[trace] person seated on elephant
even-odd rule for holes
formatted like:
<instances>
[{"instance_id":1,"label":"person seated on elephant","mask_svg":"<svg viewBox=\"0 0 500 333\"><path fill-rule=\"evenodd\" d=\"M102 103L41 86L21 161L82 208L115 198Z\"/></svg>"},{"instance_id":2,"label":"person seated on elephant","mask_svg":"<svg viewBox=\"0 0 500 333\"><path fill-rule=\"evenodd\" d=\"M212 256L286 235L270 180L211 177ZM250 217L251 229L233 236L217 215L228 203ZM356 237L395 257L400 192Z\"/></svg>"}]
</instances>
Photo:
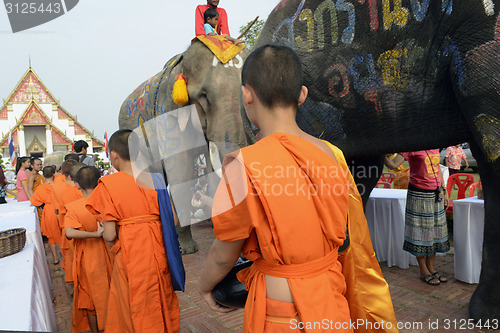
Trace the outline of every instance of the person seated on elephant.
<instances>
[{"instance_id":1,"label":"person seated on elephant","mask_svg":"<svg viewBox=\"0 0 500 333\"><path fill-rule=\"evenodd\" d=\"M406 204L405 225L405 240L403 246L404 250L416 256L420 270L420 279L426 283L435 286L447 282L447 278L443 276L436 270L434 265L436 252L446 253L450 248L445 211L449 200L445 189L441 186L444 184L442 172L439 163L439 148L414 152L401 153L388 162L388 167L394 169L401 165L405 159L409 162L410 170L410 177Z\"/></svg>"},{"instance_id":2,"label":"person seated on elephant","mask_svg":"<svg viewBox=\"0 0 500 333\"><path fill-rule=\"evenodd\" d=\"M219 17L219 16L218 12L214 9L213 8L209 8L205 11L204 16L205 22L204 26L205 32L207 36L214 36L218 35L216 28ZM232 44L238 45L242 43L244 43L244 41L239 39L236 39L228 35L223 36L228 40L232 42L234 43Z\"/></svg>"},{"instance_id":3,"label":"person seated on elephant","mask_svg":"<svg viewBox=\"0 0 500 333\"><path fill-rule=\"evenodd\" d=\"M228 19L226 11L222 8L218 7L220 0L207 0L207 5L201 5L197 6L195 14L195 36L206 35L204 26L205 22L206 24L204 15L205 11L210 8L215 10L219 13L219 17L216 28L216 33L221 35L223 34L230 35L228 24Z\"/></svg>"},{"instance_id":4,"label":"person seated on elephant","mask_svg":"<svg viewBox=\"0 0 500 333\"><path fill-rule=\"evenodd\" d=\"M102 216L104 227L103 239L113 243L111 252L115 254L106 315L105 331L116 332L178 332L180 325L180 312L178 300L173 288L164 245L157 192L153 189L139 187L134 176L131 158L136 160L137 156L131 156L129 150L129 137L133 131L124 129L116 131L109 139L110 162L119 172L100 178L97 186L89 197L86 206L93 214Z\"/></svg>"},{"instance_id":5,"label":"person seated on elephant","mask_svg":"<svg viewBox=\"0 0 500 333\"><path fill-rule=\"evenodd\" d=\"M349 172L341 150L302 131L296 123L297 107L305 101L308 91L302 84L302 64L296 53L289 47L277 45L265 45L251 53L243 66L241 87L245 109L250 120L261 131L263 138L258 142L226 156L223 167L223 176L214 198L212 217L216 239L211 248L200 280L199 291L212 310L224 312L231 310L218 304L212 294L214 288L232 268L241 253L254 263L251 267L238 273L238 279L245 284L249 293L246 301L243 332L288 332L294 324L318 322L325 319L343 328L335 332L352 332L348 324L351 319L348 301L345 296L346 283L338 257L338 249L344 243L351 189L347 176ZM392 309L390 298L380 302Z\"/></svg>"}]
</instances>

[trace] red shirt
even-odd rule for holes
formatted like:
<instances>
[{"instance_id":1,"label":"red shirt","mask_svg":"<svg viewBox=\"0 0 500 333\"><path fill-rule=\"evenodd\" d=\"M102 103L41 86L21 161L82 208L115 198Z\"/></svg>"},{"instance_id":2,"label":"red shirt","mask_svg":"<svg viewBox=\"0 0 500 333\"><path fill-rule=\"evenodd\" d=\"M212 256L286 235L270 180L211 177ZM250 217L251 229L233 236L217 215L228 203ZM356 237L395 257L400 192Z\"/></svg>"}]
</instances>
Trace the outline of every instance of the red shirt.
<instances>
[{"instance_id":1,"label":"red shirt","mask_svg":"<svg viewBox=\"0 0 500 333\"><path fill-rule=\"evenodd\" d=\"M440 161L439 149L432 149L432 150L412 152L402 153L400 154L409 162L410 170L410 184L420 189L429 190L433 190L441 185L439 159Z\"/></svg>"},{"instance_id":2,"label":"red shirt","mask_svg":"<svg viewBox=\"0 0 500 333\"><path fill-rule=\"evenodd\" d=\"M197 6L195 16L195 32L196 36L205 35L204 24L204 15L205 11L209 8L214 8L208 4L206 5L201 5ZM216 27L216 30L219 35L223 34L230 35L228 25L228 20L226 11L222 8L218 7L216 9L219 15L218 23Z\"/></svg>"}]
</instances>

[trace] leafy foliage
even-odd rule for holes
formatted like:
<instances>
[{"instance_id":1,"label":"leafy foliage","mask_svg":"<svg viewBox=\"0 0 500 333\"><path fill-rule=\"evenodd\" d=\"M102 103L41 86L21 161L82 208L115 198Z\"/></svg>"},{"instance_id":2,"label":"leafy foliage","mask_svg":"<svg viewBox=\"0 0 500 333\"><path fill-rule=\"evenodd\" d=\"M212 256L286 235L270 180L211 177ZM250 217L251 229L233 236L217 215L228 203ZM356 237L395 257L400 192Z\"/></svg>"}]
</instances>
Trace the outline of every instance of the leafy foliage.
<instances>
[{"instance_id":1,"label":"leafy foliage","mask_svg":"<svg viewBox=\"0 0 500 333\"><path fill-rule=\"evenodd\" d=\"M257 20L253 26L250 29L242 38L242 39L246 41L245 45L251 50L259 36L260 33L266 21L262 20ZM253 21L249 22L245 25L240 27L239 32L240 34L244 32Z\"/></svg>"}]
</instances>

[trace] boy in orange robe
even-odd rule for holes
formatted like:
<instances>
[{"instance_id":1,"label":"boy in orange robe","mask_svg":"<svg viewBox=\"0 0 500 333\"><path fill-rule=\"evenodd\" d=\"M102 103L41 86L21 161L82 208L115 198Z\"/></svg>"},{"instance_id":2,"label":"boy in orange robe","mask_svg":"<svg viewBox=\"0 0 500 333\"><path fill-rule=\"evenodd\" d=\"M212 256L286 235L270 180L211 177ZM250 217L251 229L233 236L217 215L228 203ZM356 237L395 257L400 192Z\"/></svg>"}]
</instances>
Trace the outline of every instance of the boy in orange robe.
<instances>
[{"instance_id":1,"label":"boy in orange robe","mask_svg":"<svg viewBox=\"0 0 500 333\"><path fill-rule=\"evenodd\" d=\"M56 250L56 245L60 243L61 235L57 217L54 211L54 207L51 200L54 182L55 166L45 166L43 170L44 183L39 186L29 200L33 205L38 207L43 206L41 218L41 231L48 239L49 246L53 257L53 264L55 265L59 264L59 261Z\"/></svg>"},{"instance_id":2,"label":"boy in orange robe","mask_svg":"<svg viewBox=\"0 0 500 333\"><path fill-rule=\"evenodd\" d=\"M73 270L74 287L72 321L72 332L81 332L90 330L92 333L96 333L104 329L106 309L112 266L108 244L102 239L103 228L102 223L86 209L87 199L97 185L100 175L99 170L94 167L84 166L76 174L76 183L84 197L66 205L67 212L64 220L66 237L73 240L74 251Z\"/></svg>"},{"instance_id":3,"label":"boy in orange robe","mask_svg":"<svg viewBox=\"0 0 500 333\"><path fill-rule=\"evenodd\" d=\"M55 213L58 217L61 236L61 251L63 255L63 262L62 266L65 273L65 282L69 284L73 284L73 275L72 271L73 263L73 254L70 248L70 243L65 234L64 233L64 220L66 212L65 205L78 199L82 198L82 194L75 186L74 180L71 177L70 172L74 171L75 175L77 170L86 165L80 164L73 160L68 160L63 162L61 169L66 179L66 183L58 183L54 184L52 198L51 200L54 206ZM78 169L72 170L71 169L78 166Z\"/></svg>"},{"instance_id":4,"label":"boy in orange robe","mask_svg":"<svg viewBox=\"0 0 500 333\"><path fill-rule=\"evenodd\" d=\"M55 184L60 183L65 183L66 181L66 179L64 175L62 174L56 174L54 178L54 182Z\"/></svg>"},{"instance_id":5,"label":"boy in orange robe","mask_svg":"<svg viewBox=\"0 0 500 333\"><path fill-rule=\"evenodd\" d=\"M88 199L86 207L94 214L100 214L104 222L104 239L109 242L115 242L111 250L115 255L109 295L105 328L105 332L178 332L180 325L178 300L172 286L163 240L157 194L155 190L142 188L137 185L133 175L128 146L128 140L131 130L119 130L113 134L109 140L110 159L112 164L119 172L100 178L98 185Z\"/></svg>"},{"instance_id":6,"label":"boy in orange robe","mask_svg":"<svg viewBox=\"0 0 500 333\"><path fill-rule=\"evenodd\" d=\"M339 158L344 158L332 146L302 131L296 123L297 107L307 98L307 88L302 85L302 68L300 60L293 50L285 46L267 45L254 51L246 60L242 73L242 89L244 105L249 119L260 130L263 137L259 142L227 156L224 162L222 180L215 195L212 213L216 239L211 247L200 281L200 293L213 310L224 312L231 310L218 305L211 292L218 282L222 280L233 266L242 251L246 258L254 262L252 266L238 273L238 279L245 284L249 293L245 308L243 332L288 332L292 331L337 332L352 332L350 307L346 296L347 286L338 257L339 248L346 238L347 218L351 201L347 170L342 167ZM396 325L392 305L388 305L389 316ZM381 303L388 298L380 298Z\"/></svg>"}]
</instances>

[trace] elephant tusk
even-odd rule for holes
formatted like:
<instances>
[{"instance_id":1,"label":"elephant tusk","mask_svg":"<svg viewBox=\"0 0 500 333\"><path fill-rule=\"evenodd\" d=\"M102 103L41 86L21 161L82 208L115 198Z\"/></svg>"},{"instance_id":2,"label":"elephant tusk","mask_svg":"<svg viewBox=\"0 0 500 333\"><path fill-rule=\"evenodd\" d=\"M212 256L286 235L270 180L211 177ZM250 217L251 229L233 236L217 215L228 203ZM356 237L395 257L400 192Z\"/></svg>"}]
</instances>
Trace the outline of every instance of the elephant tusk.
<instances>
[{"instance_id":1,"label":"elephant tusk","mask_svg":"<svg viewBox=\"0 0 500 333\"><path fill-rule=\"evenodd\" d=\"M218 176L221 180L222 178L222 164L220 158L219 150L217 146L214 142L210 141L209 142L209 146L210 160L214 171Z\"/></svg>"}]
</instances>

